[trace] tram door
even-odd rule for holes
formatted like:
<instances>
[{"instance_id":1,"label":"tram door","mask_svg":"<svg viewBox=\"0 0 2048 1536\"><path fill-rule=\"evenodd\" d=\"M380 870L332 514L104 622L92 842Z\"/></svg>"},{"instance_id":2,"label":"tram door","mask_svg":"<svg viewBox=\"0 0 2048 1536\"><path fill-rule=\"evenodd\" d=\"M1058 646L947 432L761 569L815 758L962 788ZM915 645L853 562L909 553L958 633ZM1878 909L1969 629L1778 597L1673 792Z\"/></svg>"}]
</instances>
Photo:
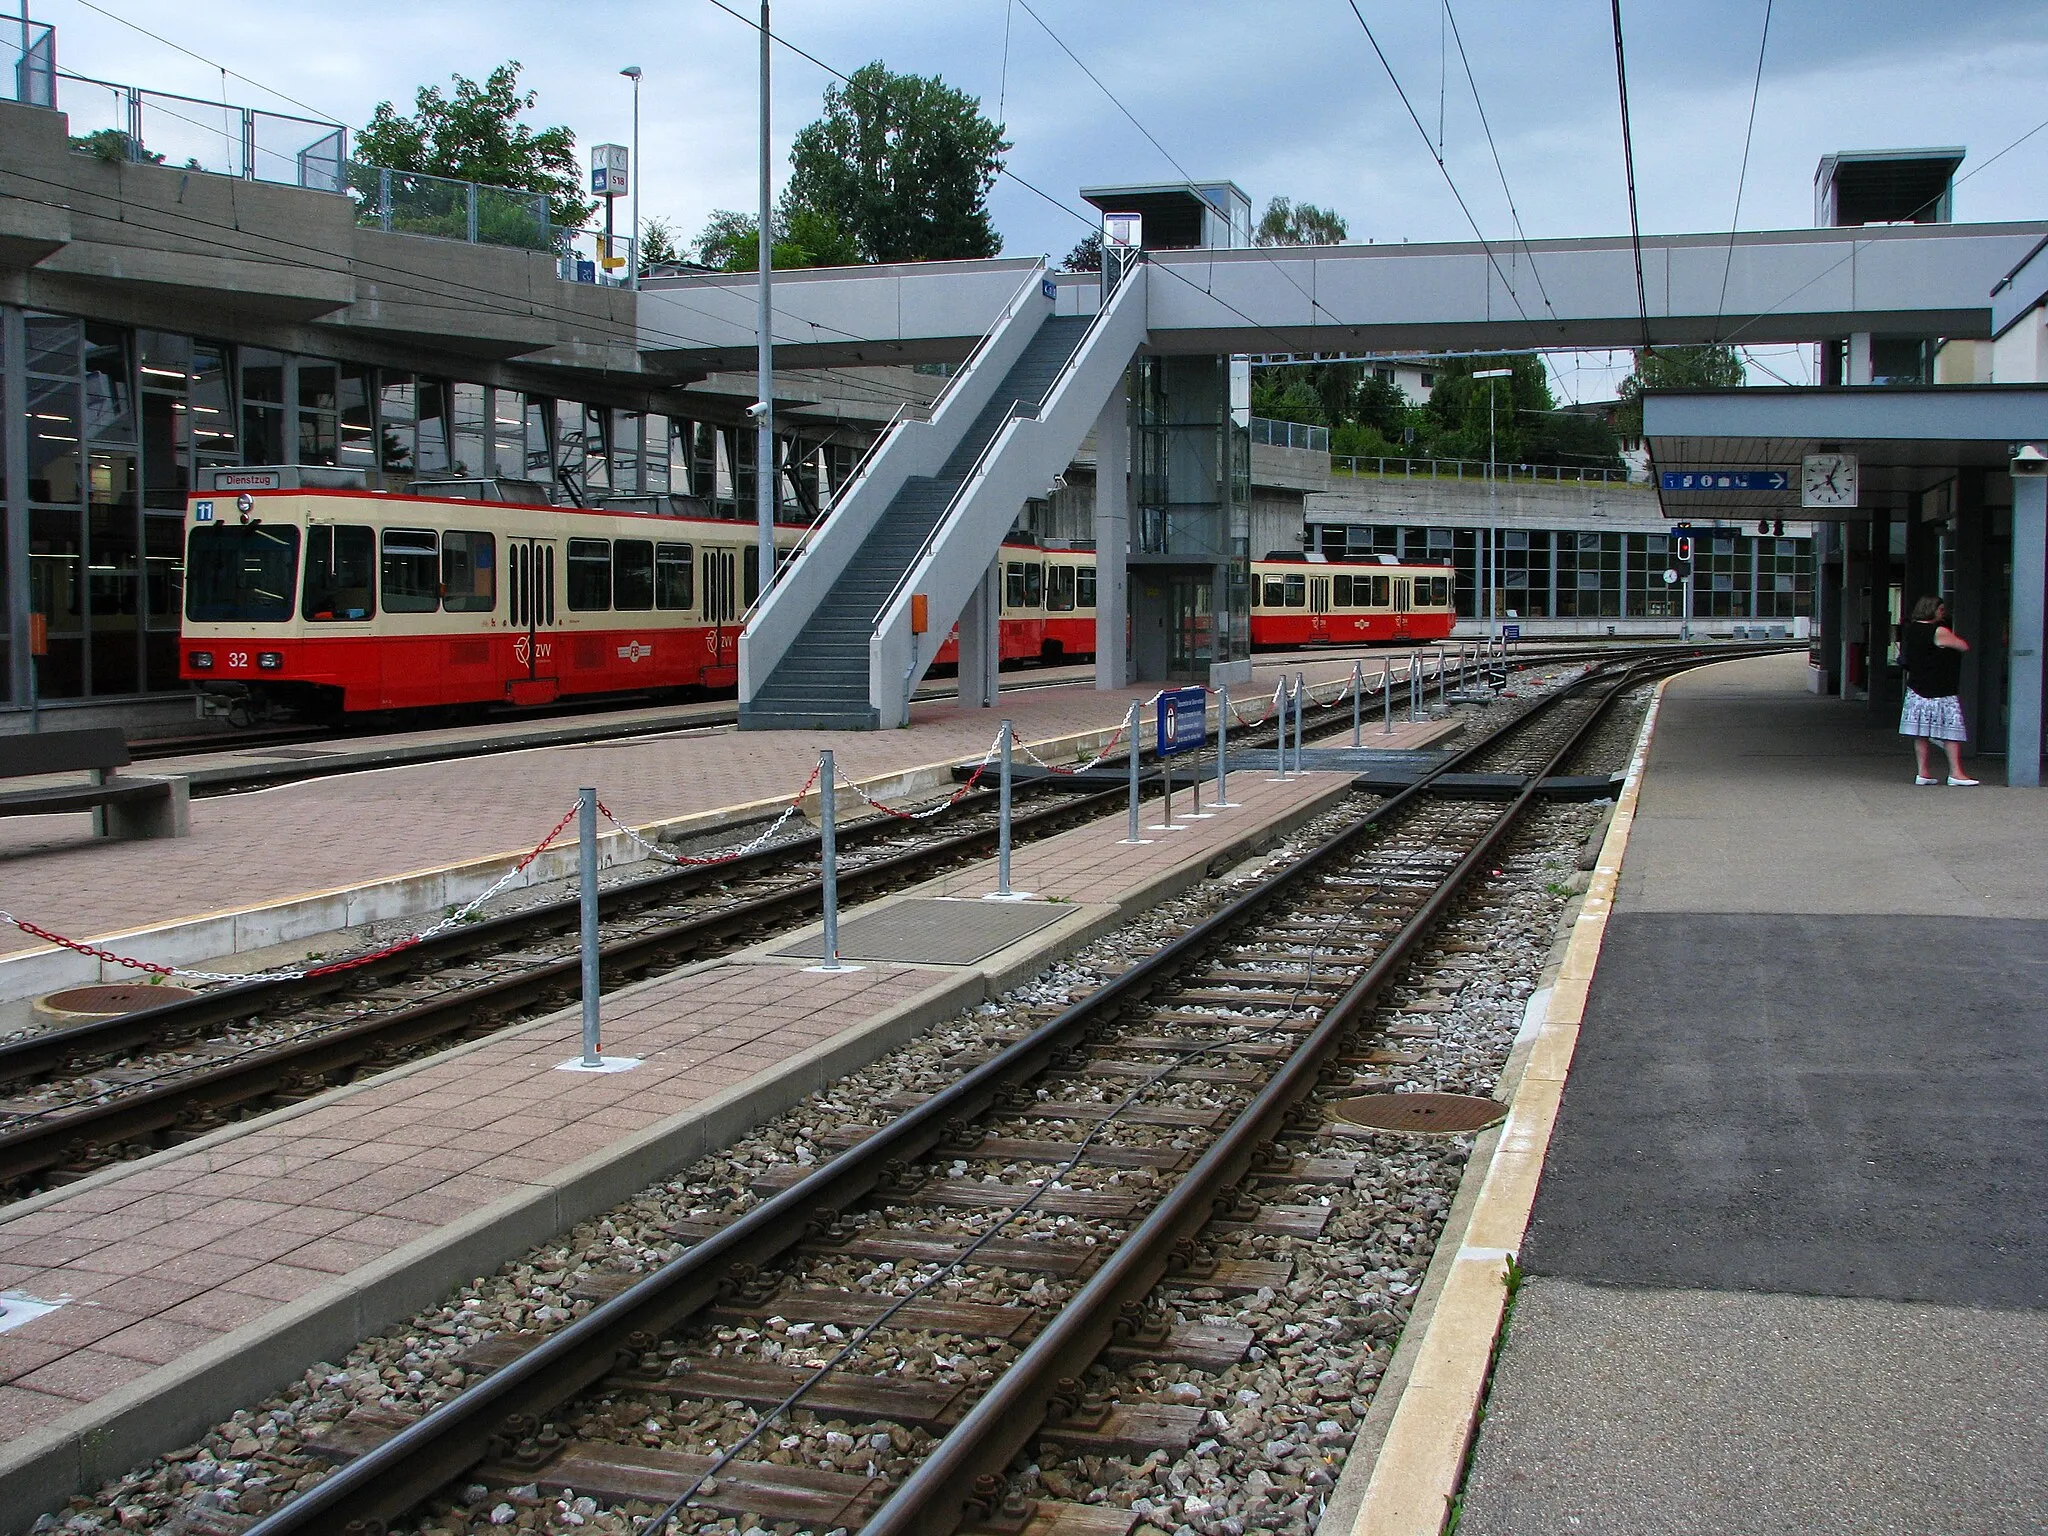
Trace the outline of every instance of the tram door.
<instances>
[{"instance_id":1,"label":"tram door","mask_svg":"<svg viewBox=\"0 0 2048 1536\"><path fill-rule=\"evenodd\" d=\"M710 627L709 664L715 667L735 666L741 604L734 550L727 548L705 547L701 556L704 617Z\"/></svg>"},{"instance_id":2,"label":"tram door","mask_svg":"<svg viewBox=\"0 0 2048 1536\"><path fill-rule=\"evenodd\" d=\"M513 538L507 540L506 588L508 596L508 618L513 637L509 693L518 702L553 699L558 671L554 633L556 621L556 552L552 540Z\"/></svg>"},{"instance_id":3,"label":"tram door","mask_svg":"<svg viewBox=\"0 0 2048 1536\"><path fill-rule=\"evenodd\" d=\"M1330 631L1329 615L1331 610L1331 579L1326 576L1310 577L1308 585L1308 598L1310 615L1309 626L1311 635L1317 639L1328 639Z\"/></svg>"},{"instance_id":4,"label":"tram door","mask_svg":"<svg viewBox=\"0 0 2048 1536\"><path fill-rule=\"evenodd\" d=\"M1393 581L1393 629L1397 638L1407 635L1411 622L1409 617L1413 607L1413 578L1397 576Z\"/></svg>"}]
</instances>

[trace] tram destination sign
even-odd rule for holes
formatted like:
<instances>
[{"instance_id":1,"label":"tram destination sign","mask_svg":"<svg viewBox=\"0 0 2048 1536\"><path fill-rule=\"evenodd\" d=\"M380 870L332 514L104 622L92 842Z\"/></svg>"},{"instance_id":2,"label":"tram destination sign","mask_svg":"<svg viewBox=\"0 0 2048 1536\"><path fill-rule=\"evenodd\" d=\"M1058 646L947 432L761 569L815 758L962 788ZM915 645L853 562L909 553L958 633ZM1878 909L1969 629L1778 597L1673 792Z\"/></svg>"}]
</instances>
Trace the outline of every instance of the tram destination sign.
<instances>
[{"instance_id":1,"label":"tram destination sign","mask_svg":"<svg viewBox=\"0 0 2048 1536\"><path fill-rule=\"evenodd\" d=\"M1767 470L1725 470L1665 471L1660 473L1660 488L1665 491L1725 491L1782 492L1790 489L1795 471L1788 469Z\"/></svg>"},{"instance_id":2,"label":"tram destination sign","mask_svg":"<svg viewBox=\"0 0 2048 1536\"><path fill-rule=\"evenodd\" d=\"M1206 689L1196 686L1160 692L1157 702L1157 754L1164 757L1201 749L1206 739Z\"/></svg>"}]
</instances>

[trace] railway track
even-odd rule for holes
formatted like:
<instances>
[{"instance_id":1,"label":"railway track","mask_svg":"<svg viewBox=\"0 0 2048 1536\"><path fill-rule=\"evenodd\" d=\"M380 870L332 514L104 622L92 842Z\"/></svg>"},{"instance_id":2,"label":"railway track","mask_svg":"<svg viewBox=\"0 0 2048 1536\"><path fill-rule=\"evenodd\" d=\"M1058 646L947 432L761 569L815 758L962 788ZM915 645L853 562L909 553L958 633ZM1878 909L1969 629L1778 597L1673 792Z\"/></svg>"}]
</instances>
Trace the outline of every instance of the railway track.
<instances>
[{"instance_id":1,"label":"railway track","mask_svg":"<svg viewBox=\"0 0 2048 1536\"><path fill-rule=\"evenodd\" d=\"M578 902L573 896L460 927L357 967L291 980L224 985L173 1003L0 1042L0 1122L0 1192L16 1196L207 1133L219 1127L568 1004L579 994ZM601 892L601 979L604 991L736 949L814 919L821 899L817 835L806 833L722 864L676 868ZM983 791L932 821L936 837L879 815L841 829L839 887L843 901L872 899L993 852L998 834L993 794ZM1057 777L1019 784L1018 793L1052 799L1013 816L1013 840L1027 844L1123 808L1124 789L1062 795ZM1317 730L1330 732L1344 723L1334 705L1318 711ZM1157 769L1146 776L1148 794L1158 787Z\"/></svg>"},{"instance_id":2,"label":"railway track","mask_svg":"<svg viewBox=\"0 0 2048 1536\"><path fill-rule=\"evenodd\" d=\"M416 1421L360 1408L315 1446L341 1467L261 1520L249 1536L378 1531L463 1482L455 1498L576 1495L640 1509L652 1534L683 1510L804 1526L934 1536L961 1528L1086 1530L1085 1510L1022 1506L1006 1495L1004 1469L1030 1444L1135 1458L1184 1451L1201 1428L1200 1409L1095 1399L1083 1384L1104 1357L1226 1365L1244 1348L1229 1326L1162 1322L1145 1300L1168 1277L1224 1297L1285 1285L1284 1264L1214 1255L1218 1242L1315 1230L1319 1209L1261 1200L1262 1180L1315 1182L1318 1173L1272 1151L1328 1069L1369 1046L1357 1029L1474 875L1488 868L1538 794L1633 684L1686 661L1608 668L1551 695L1130 968L916 1102L874 1105L828 1137L829 1161L768 1169L743 1213L709 1209L670 1228L683 1253L651 1273L592 1287L592 1310L550 1334L493 1337L458 1360L475 1384ZM682 1422L691 1403L746 1429L707 1449L677 1449L657 1435L606 1436L600 1425ZM792 1411L839 1425L826 1440L846 1453L826 1469L776 1454ZM1474 769L1520 774L1525 787L1506 805L1437 795L1433 778ZM947 1282L968 1273L999 1282L999 1300L957 1300Z\"/></svg>"}]
</instances>

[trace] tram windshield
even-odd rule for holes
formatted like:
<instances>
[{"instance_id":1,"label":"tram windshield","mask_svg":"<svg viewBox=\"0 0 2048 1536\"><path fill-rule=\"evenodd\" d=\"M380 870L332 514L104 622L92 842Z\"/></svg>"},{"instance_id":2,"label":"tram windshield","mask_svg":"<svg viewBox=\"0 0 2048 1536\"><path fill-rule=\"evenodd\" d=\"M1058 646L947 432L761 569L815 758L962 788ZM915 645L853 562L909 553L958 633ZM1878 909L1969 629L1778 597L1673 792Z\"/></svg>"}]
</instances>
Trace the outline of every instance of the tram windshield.
<instances>
[{"instance_id":1,"label":"tram windshield","mask_svg":"<svg viewBox=\"0 0 2048 1536\"><path fill-rule=\"evenodd\" d=\"M191 530L188 542L185 581L187 619L201 622L281 622L291 618L300 533L295 527L258 525L204 525Z\"/></svg>"}]
</instances>

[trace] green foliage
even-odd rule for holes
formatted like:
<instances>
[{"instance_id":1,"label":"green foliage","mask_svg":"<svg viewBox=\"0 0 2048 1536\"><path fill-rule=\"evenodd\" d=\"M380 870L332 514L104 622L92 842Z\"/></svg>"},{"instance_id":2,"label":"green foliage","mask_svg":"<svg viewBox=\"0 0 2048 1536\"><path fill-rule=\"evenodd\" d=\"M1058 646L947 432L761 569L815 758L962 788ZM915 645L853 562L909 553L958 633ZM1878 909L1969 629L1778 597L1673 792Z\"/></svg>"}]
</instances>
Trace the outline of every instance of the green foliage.
<instances>
[{"instance_id":1,"label":"green foliage","mask_svg":"<svg viewBox=\"0 0 2048 1536\"><path fill-rule=\"evenodd\" d=\"M1642 432L1642 393L1648 388L1734 388L1746 383L1746 369L1735 348L1724 345L1698 345L1635 350L1635 367L1618 388L1621 406L1614 425L1624 436L1639 437Z\"/></svg>"},{"instance_id":2,"label":"green foliage","mask_svg":"<svg viewBox=\"0 0 2048 1536\"><path fill-rule=\"evenodd\" d=\"M513 60L493 70L481 84L456 74L452 96L431 85L416 92L414 114L402 115L388 101L380 103L356 140L356 158L369 165L545 194L551 222L558 227L579 228L595 210L595 203L583 199L573 131L560 125L536 131L519 118L536 104L537 92L518 90L519 62Z\"/></svg>"},{"instance_id":3,"label":"green foliage","mask_svg":"<svg viewBox=\"0 0 2048 1536\"><path fill-rule=\"evenodd\" d=\"M792 149L792 176L785 193L782 215L795 235L797 210L812 209L849 236L860 257L870 262L989 257L999 253L1001 245L985 202L1011 143L979 110L979 100L944 84L940 78L891 73L879 60L862 67L845 84L826 87L823 115L797 133Z\"/></svg>"},{"instance_id":4,"label":"green foliage","mask_svg":"<svg viewBox=\"0 0 2048 1536\"><path fill-rule=\"evenodd\" d=\"M1348 222L1335 212L1306 202L1295 204L1285 197L1275 197L1270 200L1254 234L1254 243L1261 246L1333 245L1343 243L1348 235Z\"/></svg>"},{"instance_id":5,"label":"green foliage","mask_svg":"<svg viewBox=\"0 0 2048 1536\"><path fill-rule=\"evenodd\" d=\"M786 208L777 214L773 231L772 264L777 270L860 264L861 255L852 237L827 214L811 207ZM758 269L758 225L752 217L730 210L715 210L694 243L695 258L703 265L732 273Z\"/></svg>"},{"instance_id":6,"label":"green foliage","mask_svg":"<svg viewBox=\"0 0 2048 1536\"><path fill-rule=\"evenodd\" d=\"M1080 240L1060 264L1063 271L1078 273L1083 272L1093 273L1101 271L1103 247L1101 230L1094 230Z\"/></svg>"},{"instance_id":7,"label":"green foliage","mask_svg":"<svg viewBox=\"0 0 2048 1536\"><path fill-rule=\"evenodd\" d=\"M666 219L653 218L643 221L640 234L639 255L642 274L662 265L673 264L687 259L678 245L672 227Z\"/></svg>"},{"instance_id":8,"label":"green foliage","mask_svg":"<svg viewBox=\"0 0 2048 1536\"><path fill-rule=\"evenodd\" d=\"M1314 388L1305 379L1277 377L1283 370L1265 370L1254 377L1251 400L1252 414L1274 420L1319 425L1329 423L1322 402Z\"/></svg>"},{"instance_id":9,"label":"green foliage","mask_svg":"<svg viewBox=\"0 0 2048 1536\"><path fill-rule=\"evenodd\" d=\"M138 144L123 130L104 128L82 136L72 136L68 142L72 149L109 163L137 162L162 165L166 157L162 154L151 152Z\"/></svg>"}]
</instances>

